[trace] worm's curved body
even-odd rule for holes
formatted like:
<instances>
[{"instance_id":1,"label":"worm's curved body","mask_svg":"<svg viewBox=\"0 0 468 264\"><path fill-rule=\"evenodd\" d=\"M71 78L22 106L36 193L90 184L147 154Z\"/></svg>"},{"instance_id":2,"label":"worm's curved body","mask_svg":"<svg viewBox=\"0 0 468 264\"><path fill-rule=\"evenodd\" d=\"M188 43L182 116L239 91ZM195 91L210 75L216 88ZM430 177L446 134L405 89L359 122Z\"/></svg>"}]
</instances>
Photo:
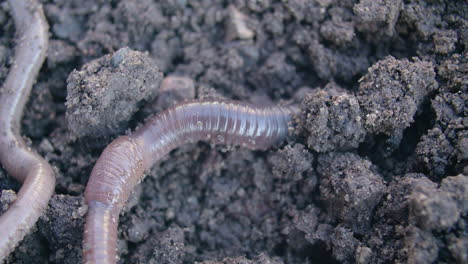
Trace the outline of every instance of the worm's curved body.
<instances>
[{"instance_id":1,"label":"worm's curved body","mask_svg":"<svg viewBox=\"0 0 468 264\"><path fill-rule=\"evenodd\" d=\"M88 208L84 238L84 255L86 263L115 263L117 259L116 248L118 215L128 198L129 194L136 184L142 180L144 171L149 168L158 160L175 148L186 143L202 140L217 144L227 144L240 145L255 150L263 150L285 139L288 134L288 124L299 109L293 106L257 107L233 101L210 99L179 104L155 116L129 136L122 136L113 141L103 152L92 171L85 193L85 197Z\"/></svg>"},{"instance_id":2,"label":"worm's curved body","mask_svg":"<svg viewBox=\"0 0 468 264\"><path fill-rule=\"evenodd\" d=\"M52 195L55 185L54 173L50 165L41 157L30 149L25 143L20 134L20 122L25 104L29 96L33 84L46 55L48 44L48 25L46 21L40 4L35 0L9 0L14 19L18 38L16 46L15 57L9 73L0 91L0 162L10 175L23 183L16 200L5 213L0 216L0 264L30 230L45 209Z\"/></svg>"}]
</instances>

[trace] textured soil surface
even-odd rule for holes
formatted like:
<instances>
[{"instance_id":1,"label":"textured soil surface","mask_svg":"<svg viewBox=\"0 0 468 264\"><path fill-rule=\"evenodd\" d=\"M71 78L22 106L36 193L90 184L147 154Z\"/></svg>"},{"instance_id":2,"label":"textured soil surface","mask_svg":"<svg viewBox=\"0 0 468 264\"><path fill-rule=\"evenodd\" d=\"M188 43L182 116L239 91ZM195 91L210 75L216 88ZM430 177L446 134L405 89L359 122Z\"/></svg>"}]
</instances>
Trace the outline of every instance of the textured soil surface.
<instances>
[{"instance_id":1,"label":"textured soil surface","mask_svg":"<svg viewBox=\"0 0 468 264\"><path fill-rule=\"evenodd\" d=\"M249 151L238 147L189 144L173 151L148 172L145 180L136 188L120 218L119 245L120 263L380 263L468 263L468 124L467 113L468 91L468 6L465 0L206 0L77 1L43 0L44 10L50 25L50 45L47 59L35 85L22 122L22 130L30 145L54 165L57 179L56 191L44 216L6 262L11 263L80 263L82 234L84 219L83 192L92 168L104 147L116 136L128 133L151 115L178 101L194 98L222 97L262 104L295 102L303 107L291 138L282 145L267 151ZM5 79L14 57L15 30L7 2L1 1L0 9L0 84ZM20 186L0 168L0 214L13 201Z\"/></svg>"}]
</instances>

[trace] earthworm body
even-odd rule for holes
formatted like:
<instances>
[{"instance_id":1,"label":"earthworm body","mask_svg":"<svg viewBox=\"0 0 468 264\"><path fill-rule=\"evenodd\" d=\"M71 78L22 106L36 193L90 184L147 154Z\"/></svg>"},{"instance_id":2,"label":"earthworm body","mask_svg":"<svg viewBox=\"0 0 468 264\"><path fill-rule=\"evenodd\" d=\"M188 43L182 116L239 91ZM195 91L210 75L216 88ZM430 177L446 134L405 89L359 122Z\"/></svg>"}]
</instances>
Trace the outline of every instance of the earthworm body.
<instances>
[{"instance_id":1,"label":"earthworm body","mask_svg":"<svg viewBox=\"0 0 468 264\"><path fill-rule=\"evenodd\" d=\"M299 108L294 106L257 107L248 104L225 100L205 99L205 100L182 103L172 107L154 116L144 125L128 136L122 136L118 138L105 148L92 171L85 193L85 198L88 209L85 227L83 248L85 263L115 263L117 259L116 247L117 243L117 228L119 214L134 186L142 180L144 171L150 168L154 163L172 150L183 144L201 140L216 144L225 144L240 145L253 150L263 150L284 140L288 134L288 125L292 120L293 116L299 112Z\"/></svg>"},{"instance_id":2,"label":"earthworm body","mask_svg":"<svg viewBox=\"0 0 468 264\"><path fill-rule=\"evenodd\" d=\"M12 177L23 183L15 201L5 213L0 216L0 262L2 262L30 230L44 211L52 195L55 185L55 177L51 166L41 157L30 149L20 135L20 122L25 104L29 96L33 84L45 58L48 45L48 26L41 7L36 0L9 0L18 37L14 60L9 73L0 91L0 162Z\"/></svg>"}]
</instances>

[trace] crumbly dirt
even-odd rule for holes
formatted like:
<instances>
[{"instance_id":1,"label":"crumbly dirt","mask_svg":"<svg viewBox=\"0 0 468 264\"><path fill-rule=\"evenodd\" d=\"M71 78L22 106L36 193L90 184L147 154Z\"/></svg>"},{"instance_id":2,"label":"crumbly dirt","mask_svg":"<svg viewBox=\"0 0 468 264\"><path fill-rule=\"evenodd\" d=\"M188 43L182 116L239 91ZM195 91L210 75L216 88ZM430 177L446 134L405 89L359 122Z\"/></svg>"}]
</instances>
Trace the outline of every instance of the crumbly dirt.
<instances>
[{"instance_id":1,"label":"crumbly dirt","mask_svg":"<svg viewBox=\"0 0 468 264\"><path fill-rule=\"evenodd\" d=\"M292 138L282 145L263 152L201 143L185 145L175 150L148 171L145 181L135 189L119 221L119 263L322 263L468 263L468 129L467 109L468 95L468 6L464 0L255 0L98 1L92 0L77 1L43 0L44 10L50 25L50 44L48 57L35 84L22 121L22 130L29 143L55 167L57 180L56 193L35 228L8 259L7 263L80 263L82 233L84 220L83 193L92 168L103 148L118 134L127 133L144 122L145 118L178 100L209 97L224 97L260 104L294 102L302 106ZM7 1L0 2L0 82L5 79L13 59L15 29ZM0 168L0 213L8 208L20 186ZM180 91L160 87L161 74L186 78Z\"/></svg>"}]
</instances>

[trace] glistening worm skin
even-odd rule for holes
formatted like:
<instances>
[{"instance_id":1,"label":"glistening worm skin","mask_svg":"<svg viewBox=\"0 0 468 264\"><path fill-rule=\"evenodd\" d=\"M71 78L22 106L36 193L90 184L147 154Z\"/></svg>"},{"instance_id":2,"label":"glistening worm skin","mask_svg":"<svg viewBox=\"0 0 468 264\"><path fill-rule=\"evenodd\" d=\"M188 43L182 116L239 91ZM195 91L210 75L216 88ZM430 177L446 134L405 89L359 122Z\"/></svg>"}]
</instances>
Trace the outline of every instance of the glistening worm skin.
<instances>
[{"instance_id":1,"label":"glistening worm skin","mask_svg":"<svg viewBox=\"0 0 468 264\"><path fill-rule=\"evenodd\" d=\"M9 0L18 37L14 60L9 73L0 91L0 162L10 175L23 183L16 200L5 213L0 216L0 264L30 230L45 209L52 195L55 185L54 172L48 163L26 145L20 134L20 122L25 104L29 96L33 84L46 55L48 44L48 26L41 7L36 0Z\"/></svg>"},{"instance_id":2,"label":"glistening worm skin","mask_svg":"<svg viewBox=\"0 0 468 264\"><path fill-rule=\"evenodd\" d=\"M131 191L137 183L143 179L143 172L151 167L154 163L172 150L183 144L202 140L217 144L227 144L240 145L253 150L263 150L285 139L288 134L288 124L292 119L293 115L298 113L299 109L293 106L259 107L233 101L211 99L183 103L170 108L152 118L144 125L128 136L122 136L113 141L103 152L92 171L85 193L85 198L88 208L85 228L83 249L86 263L115 263L117 259L116 247L117 239L117 228L119 213L126 202Z\"/></svg>"}]
</instances>

